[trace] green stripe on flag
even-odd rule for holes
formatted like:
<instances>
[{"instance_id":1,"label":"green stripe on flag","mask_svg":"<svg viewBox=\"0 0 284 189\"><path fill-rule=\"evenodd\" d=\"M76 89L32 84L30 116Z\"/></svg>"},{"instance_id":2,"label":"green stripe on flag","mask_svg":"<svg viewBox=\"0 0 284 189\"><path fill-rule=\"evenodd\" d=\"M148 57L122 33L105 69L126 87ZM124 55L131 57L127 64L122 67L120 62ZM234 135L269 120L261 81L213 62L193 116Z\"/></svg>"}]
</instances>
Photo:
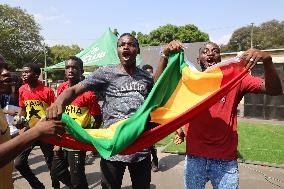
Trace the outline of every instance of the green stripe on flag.
<instances>
[{"instance_id":1,"label":"green stripe on flag","mask_svg":"<svg viewBox=\"0 0 284 189\"><path fill-rule=\"evenodd\" d=\"M116 131L112 139L93 138L70 117L64 113L62 116L62 121L68 125L67 130L76 140L91 144L93 144L102 157L106 158L110 157L119 153L134 142L146 129L146 125L150 112L158 107L164 106L167 102L176 88L181 78L181 69L187 66L184 61L184 52L183 51L174 54L170 54L170 56L168 65L151 91L144 103L135 114L134 114L128 119L117 127Z\"/></svg>"}]
</instances>

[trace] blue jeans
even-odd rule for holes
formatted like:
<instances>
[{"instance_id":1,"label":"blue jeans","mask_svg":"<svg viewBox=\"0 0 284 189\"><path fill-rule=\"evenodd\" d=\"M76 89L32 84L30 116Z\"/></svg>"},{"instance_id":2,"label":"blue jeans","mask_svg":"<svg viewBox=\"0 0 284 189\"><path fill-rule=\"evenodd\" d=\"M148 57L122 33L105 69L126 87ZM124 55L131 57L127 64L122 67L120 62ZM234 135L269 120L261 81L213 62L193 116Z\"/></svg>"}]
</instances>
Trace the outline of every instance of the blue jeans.
<instances>
[{"instance_id":1,"label":"blue jeans","mask_svg":"<svg viewBox=\"0 0 284 189\"><path fill-rule=\"evenodd\" d=\"M187 189L204 189L206 183L210 180L212 185L214 189L234 189L238 188L239 180L238 163L234 160L231 161L206 158L187 155L185 159L185 171L184 175L185 187Z\"/></svg>"}]
</instances>

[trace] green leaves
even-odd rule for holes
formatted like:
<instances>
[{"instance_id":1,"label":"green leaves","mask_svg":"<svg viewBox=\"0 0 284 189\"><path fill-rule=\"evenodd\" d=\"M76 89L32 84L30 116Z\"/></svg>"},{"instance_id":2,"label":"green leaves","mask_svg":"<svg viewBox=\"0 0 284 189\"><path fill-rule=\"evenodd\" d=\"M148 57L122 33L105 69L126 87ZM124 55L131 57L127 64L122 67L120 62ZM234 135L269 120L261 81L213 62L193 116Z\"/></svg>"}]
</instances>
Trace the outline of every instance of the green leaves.
<instances>
[{"instance_id":1,"label":"green leaves","mask_svg":"<svg viewBox=\"0 0 284 189\"><path fill-rule=\"evenodd\" d=\"M1 3L0 8L0 53L6 58L7 62L11 64L13 68L21 68L25 62L34 62L36 63L44 61L38 59L38 55L42 52L43 55L42 37L39 33L40 29L39 25L35 21L32 15L28 14L25 10L23 10L18 7L11 7L7 5L2 5Z\"/></svg>"},{"instance_id":2,"label":"green leaves","mask_svg":"<svg viewBox=\"0 0 284 189\"><path fill-rule=\"evenodd\" d=\"M259 49L266 49L283 48L284 46L284 22L282 21L273 20L263 23L259 26L254 26L253 29L253 47ZM221 47L222 52L242 51L246 50L250 48L252 25L247 25L249 26L242 27L234 31L228 44Z\"/></svg>"},{"instance_id":3,"label":"green leaves","mask_svg":"<svg viewBox=\"0 0 284 189\"><path fill-rule=\"evenodd\" d=\"M143 34L140 32L137 33L137 37L141 46L155 46L159 45L166 44L175 39L179 40L184 43L201 42L210 40L208 34L201 31L195 26L193 24L189 24L184 26L177 26L169 24L168 24L164 26L161 26L158 28L152 31L148 34Z\"/></svg>"},{"instance_id":4,"label":"green leaves","mask_svg":"<svg viewBox=\"0 0 284 189\"><path fill-rule=\"evenodd\" d=\"M50 53L49 57L52 58L52 63L55 64L65 60L70 56L78 54L82 49L77 45L65 46L67 45L57 45L50 47Z\"/></svg>"}]
</instances>

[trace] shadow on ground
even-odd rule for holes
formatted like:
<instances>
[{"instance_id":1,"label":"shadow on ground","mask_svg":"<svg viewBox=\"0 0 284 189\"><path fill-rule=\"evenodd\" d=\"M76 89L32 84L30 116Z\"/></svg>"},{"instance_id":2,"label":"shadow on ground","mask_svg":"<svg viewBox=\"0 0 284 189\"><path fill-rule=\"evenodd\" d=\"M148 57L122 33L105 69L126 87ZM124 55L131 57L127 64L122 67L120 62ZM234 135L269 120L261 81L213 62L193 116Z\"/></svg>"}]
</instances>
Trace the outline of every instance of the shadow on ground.
<instances>
[{"instance_id":1,"label":"shadow on ground","mask_svg":"<svg viewBox=\"0 0 284 189\"><path fill-rule=\"evenodd\" d=\"M159 161L159 171L163 172L168 170L172 168L178 164L182 161L184 160L184 156L183 155L171 154L169 155L168 155L164 157L162 157Z\"/></svg>"}]
</instances>

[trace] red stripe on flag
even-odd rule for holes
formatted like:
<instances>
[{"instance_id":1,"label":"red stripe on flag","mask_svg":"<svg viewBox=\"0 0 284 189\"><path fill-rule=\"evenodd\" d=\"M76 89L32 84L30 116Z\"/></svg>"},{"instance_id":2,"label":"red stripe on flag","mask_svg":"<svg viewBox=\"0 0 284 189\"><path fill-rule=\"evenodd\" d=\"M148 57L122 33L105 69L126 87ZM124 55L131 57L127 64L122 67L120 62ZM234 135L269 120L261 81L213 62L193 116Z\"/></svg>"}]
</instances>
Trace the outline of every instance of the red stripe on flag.
<instances>
[{"instance_id":1,"label":"red stripe on flag","mask_svg":"<svg viewBox=\"0 0 284 189\"><path fill-rule=\"evenodd\" d=\"M249 73L248 70L244 70L236 77L232 79L232 77L230 77L230 81L217 91L213 94L191 108L184 113L165 124L161 125L158 126L150 130L145 132L131 145L120 154L131 154L150 146L164 138L171 133L175 131L179 128L188 123L190 119L194 117L201 112L215 104L218 100L222 98L227 92L237 86L248 73ZM227 75L229 72L226 71L225 75Z\"/></svg>"},{"instance_id":2,"label":"red stripe on flag","mask_svg":"<svg viewBox=\"0 0 284 189\"><path fill-rule=\"evenodd\" d=\"M198 114L211 106L224 96L229 91L238 85L247 74L249 73L248 70L243 70L242 72L235 66L231 64L230 66L225 66L221 67L222 72L224 76L221 84L221 88L213 94L191 108L179 116L173 119L167 123L156 127L143 133L136 141L125 149L121 154L129 154L134 153L152 145L157 142L164 138L168 135L189 122L189 120L196 116ZM85 151L96 151L93 145L77 141L69 135L62 136L60 142L54 138L49 138L46 142L63 147L75 149Z\"/></svg>"},{"instance_id":3,"label":"red stripe on flag","mask_svg":"<svg viewBox=\"0 0 284 189\"><path fill-rule=\"evenodd\" d=\"M81 142L74 139L71 135L66 134L62 136L61 136L59 140L55 138L49 138L45 140L43 140L44 142L59 146L66 148L69 148L84 151L96 151L96 150L93 145Z\"/></svg>"}]
</instances>

